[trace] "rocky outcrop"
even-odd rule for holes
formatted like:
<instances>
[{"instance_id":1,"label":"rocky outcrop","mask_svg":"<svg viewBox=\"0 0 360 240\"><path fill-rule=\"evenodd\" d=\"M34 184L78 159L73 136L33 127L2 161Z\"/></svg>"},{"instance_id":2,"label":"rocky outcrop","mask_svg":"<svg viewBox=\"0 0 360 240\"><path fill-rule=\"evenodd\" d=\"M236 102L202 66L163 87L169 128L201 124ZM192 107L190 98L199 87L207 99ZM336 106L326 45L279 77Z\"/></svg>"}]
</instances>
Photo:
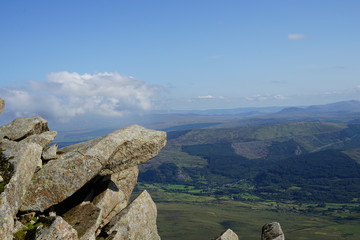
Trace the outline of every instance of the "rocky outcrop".
<instances>
[{"instance_id":1,"label":"rocky outcrop","mask_svg":"<svg viewBox=\"0 0 360 240\"><path fill-rule=\"evenodd\" d=\"M236 233L234 233L231 229L227 229L224 233L220 234L222 235L215 239L218 240L239 240L239 239Z\"/></svg>"},{"instance_id":2,"label":"rocky outcrop","mask_svg":"<svg viewBox=\"0 0 360 240\"><path fill-rule=\"evenodd\" d=\"M2 240L11 240L15 235L17 239L29 238L34 239L72 239L95 240L99 234L104 234L109 240L112 234L131 236L130 239L160 239L157 233L156 220L156 206L147 192L142 193L129 205L129 200L137 181L138 172L138 165L154 157L166 143L166 133L152 130L135 125L127 127L93 140L63 148L58 150L56 145L50 145L57 133L49 130L46 120L40 117L19 118L1 127L0 132L1 165L0 172L1 191L0 200L0 235ZM126 229L119 227L117 221L127 221ZM109 234L104 231L108 228Z\"/></svg>"},{"instance_id":3,"label":"rocky outcrop","mask_svg":"<svg viewBox=\"0 0 360 240\"><path fill-rule=\"evenodd\" d=\"M280 223L276 222L271 222L273 223L268 223L263 226L262 229L262 234L261 239L264 240L285 240L285 238L284 234L280 225Z\"/></svg>"},{"instance_id":4,"label":"rocky outcrop","mask_svg":"<svg viewBox=\"0 0 360 240\"><path fill-rule=\"evenodd\" d=\"M27 192L21 209L24 211L43 211L52 206L61 202L73 194L97 175L109 175L137 165L157 155L161 148L165 145L166 137L165 133L146 129L136 125L134 125L117 131L100 138L66 148L60 149L63 154L55 161L51 161L35 174L32 183Z\"/></svg>"}]
</instances>

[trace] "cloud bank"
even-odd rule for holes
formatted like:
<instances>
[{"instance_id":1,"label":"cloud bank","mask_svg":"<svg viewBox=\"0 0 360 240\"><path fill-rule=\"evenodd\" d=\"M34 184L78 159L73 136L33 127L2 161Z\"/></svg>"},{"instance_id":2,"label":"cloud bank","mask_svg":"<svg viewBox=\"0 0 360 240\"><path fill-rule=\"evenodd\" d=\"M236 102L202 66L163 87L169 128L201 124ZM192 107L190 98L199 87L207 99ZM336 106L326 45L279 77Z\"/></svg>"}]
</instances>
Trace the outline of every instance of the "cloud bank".
<instances>
[{"instance_id":1,"label":"cloud bank","mask_svg":"<svg viewBox=\"0 0 360 240\"><path fill-rule=\"evenodd\" d=\"M148 110L152 109L155 98L162 90L160 87L147 84L143 81L138 80L132 77L121 76L119 73L108 73L84 74L65 72L50 73L45 82L37 81L30 81L28 85L21 89L0 89L0 94L6 101L7 108L16 117L39 115L48 118L54 118L64 121L76 116L88 114L92 114L108 116L121 116L129 112Z\"/></svg>"}]
</instances>

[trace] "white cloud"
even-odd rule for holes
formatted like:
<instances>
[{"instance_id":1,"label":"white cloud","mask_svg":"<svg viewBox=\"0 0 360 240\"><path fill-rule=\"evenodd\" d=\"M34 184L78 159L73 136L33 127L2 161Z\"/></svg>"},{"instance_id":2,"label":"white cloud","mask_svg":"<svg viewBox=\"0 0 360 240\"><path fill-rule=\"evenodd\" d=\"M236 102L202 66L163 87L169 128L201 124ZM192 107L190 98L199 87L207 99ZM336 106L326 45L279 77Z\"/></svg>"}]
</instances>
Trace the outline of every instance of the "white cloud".
<instances>
[{"instance_id":1,"label":"white cloud","mask_svg":"<svg viewBox=\"0 0 360 240\"><path fill-rule=\"evenodd\" d=\"M199 96L195 98L202 99L214 99L215 97L211 95L208 95L204 96Z\"/></svg>"},{"instance_id":2,"label":"white cloud","mask_svg":"<svg viewBox=\"0 0 360 240\"><path fill-rule=\"evenodd\" d=\"M306 38L306 35L298 33L294 33L292 34L288 34L288 39L291 40L300 40Z\"/></svg>"},{"instance_id":3,"label":"white cloud","mask_svg":"<svg viewBox=\"0 0 360 240\"><path fill-rule=\"evenodd\" d=\"M224 99L224 97L222 96L218 96L206 95L204 96L197 96L196 99Z\"/></svg>"},{"instance_id":4,"label":"white cloud","mask_svg":"<svg viewBox=\"0 0 360 240\"><path fill-rule=\"evenodd\" d=\"M249 97L246 97L246 100L251 101L260 101L277 100L284 100L288 98L282 95L276 94L278 95L265 95L257 94Z\"/></svg>"},{"instance_id":5,"label":"white cloud","mask_svg":"<svg viewBox=\"0 0 360 240\"><path fill-rule=\"evenodd\" d=\"M16 117L23 116L33 115L37 114L45 117L65 120L77 116L85 114L93 114L109 116L121 116L127 112L152 109L154 100L158 94L162 89L157 86L149 85L144 82L131 77L126 77L116 73L78 74L80 73L59 72L48 74L46 82L34 81L30 81L25 90L13 89L0 89L1 95L5 98L7 107Z\"/></svg>"}]
</instances>

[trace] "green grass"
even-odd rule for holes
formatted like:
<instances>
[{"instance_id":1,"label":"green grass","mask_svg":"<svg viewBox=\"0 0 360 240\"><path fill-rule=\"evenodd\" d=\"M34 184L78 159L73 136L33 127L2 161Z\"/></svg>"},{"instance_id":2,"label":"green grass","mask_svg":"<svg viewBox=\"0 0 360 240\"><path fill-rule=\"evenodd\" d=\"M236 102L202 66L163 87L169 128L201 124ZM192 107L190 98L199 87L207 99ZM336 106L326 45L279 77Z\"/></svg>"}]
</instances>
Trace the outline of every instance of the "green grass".
<instances>
[{"instance_id":1,"label":"green grass","mask_svg":"<svg viewBox=\"0 0 360 240\"><path fill-rule=\"evenodd\" d=\"M178 149L174 148L164 148L156 158L158 162L170 162L174 163L179 167L183 167L200 168L204 167L207 165L207 161L203 158L198 156L194 156L184 152L182 152Z\"/></svg>"},{"instance_id":2,"label":"green grass","mask_svg":"<svg viewBox=\"0 0 360 240\"><path fill-rule=\"evenodd\" d=\"M277 212L264 209L255 209L232 202L230 203L225 201L217 203L188 204L180 203L169 203L157 202L159 235L166 240L184 239L191 240L212 239L228 228L230 228L238 234L241 239L260 239L260 234L262 225L269 222L276 221L280 222L287 239L328 240L334 240L345 239L352 240L359 239L360 235L359 228L359 221L340 225L335 221L330 218L314 215L293 213L284 211Z\"/></svg>"},{"instance_id":3,"label":"green grass","mask_svg":"<svg viewBox=\"0 0 360 240\"><path fill-rule=\"evenodd\" d=\"M342 239L351 240L360 239L360 213L356 213L357 204L340 204L336 203L314 204L298 204L292 201L281 203L273 201L259 201L249 194L244 194L244 198L249 200L244 202L238 201L232 201L230 197L226 196L202 196L192 195L190 191L200 190L191 186L181 185L143 184L139 184L136 191L133 193L138 194L142 189L147 189L156 203L158 211L158 219L157 221L159 233L162 239L169 240L185 239L190 240L214 239L216 237L228 228L230 228L236 232L241 239L260 239L261 227L266 223L274 221L280 222L287 239L294 240L337 240Z\"/></svg>"}]
</instances>

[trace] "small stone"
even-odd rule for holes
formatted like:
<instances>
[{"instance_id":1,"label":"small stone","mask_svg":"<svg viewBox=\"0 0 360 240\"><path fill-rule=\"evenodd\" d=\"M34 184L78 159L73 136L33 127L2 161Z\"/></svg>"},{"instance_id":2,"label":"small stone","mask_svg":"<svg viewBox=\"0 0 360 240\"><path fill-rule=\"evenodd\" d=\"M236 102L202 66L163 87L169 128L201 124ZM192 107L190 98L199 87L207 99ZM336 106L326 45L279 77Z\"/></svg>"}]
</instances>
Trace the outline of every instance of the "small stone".
<instances>
[{"instance_id":1,"label":"small stone","mask_svg":"<svg viewBox=\"0 0 360 240\"><path fill-rule=\"evenodd\" d=\"M50 217L56 217L56 212L52 211L50 211L49 214Z\"/></svg>"},{"instance_id":2,"label":"small stone","mask_svg":"<svg viewBox=\"0 0 360 240\"><path fill-rule=\"evenodd\" d=\"M0 175L0 182L4 181L3 177Z\"/></svg>"},{"instance_id":3,"label":"small stone","mask_svg":"<svg viewBox=\"0 0 360 240\"><path fill-rule=\"evenodd\" d=\"M56 159L57 157L57 153L58 145L56 144L54 144L48 147L45 147L42 154L42 159L45 160L49 160Z\"/></svg>"},{"instance_id":4,"label":"small stone","mask_svg":"<svg viewBox=\"0 0 360 240\"><path fill-rule=\"evenodd\" d=\"M222 233L223 234L216 239L217 240L239 240L239 239L236 233L231 230L232 229L227 229L226 231Z\"/></svg>"},{"instance_id":5,"label":"small stone","mask_svg":"<svg viewBox=\"0 0 360 240\"><path fill-rule=\"evenodd\" d=\"M32 221L36 214L34 213L36 212L29 212L31 213L24 214L20 216L20 221L23 225L24 224L28 222Z\"/></svg>"},{"instance_id":6,"label":"small stone","mask_svg":"<svg viewBox=\"0 0 360 240\"><path fill-rule=\"evenodd\" d=\"M273 223L268 223L263 226L262 229L262 235L261 239L264 240L285 240L285 237L280 225L280 223L276 222L271 222Z\"/></svg>"},{"instance_id":7,"label":"small stone","mask_svg":"<svg viewBox=\"0 0 360 240\"><path fill-rule=\"evenodd\" d=\"M78 240L78 236L76 230L70 225L62 218L58 215L55 220L53 222L49 227L46 227L38 228L36 232L36 240L48 240L53 239L53 240L57 239L66 240Z\"/></svg>"}]
</instances>

